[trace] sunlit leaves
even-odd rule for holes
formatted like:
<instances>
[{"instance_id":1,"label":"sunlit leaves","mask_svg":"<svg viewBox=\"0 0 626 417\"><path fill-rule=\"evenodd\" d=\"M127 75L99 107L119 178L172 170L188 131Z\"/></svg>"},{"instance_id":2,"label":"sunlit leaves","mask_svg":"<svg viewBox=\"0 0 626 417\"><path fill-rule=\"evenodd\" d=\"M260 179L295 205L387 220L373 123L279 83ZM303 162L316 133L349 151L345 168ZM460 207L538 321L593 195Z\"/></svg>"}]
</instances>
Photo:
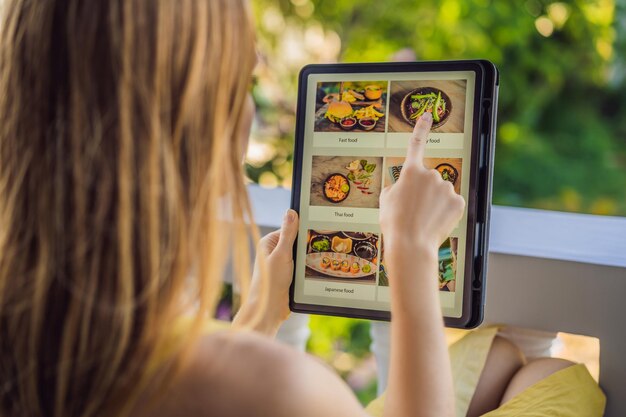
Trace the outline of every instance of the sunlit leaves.
<instances>
[{"instance_id":1,"label":"sunlit leaves","mask_svg":"<svg viewBox=\"0 0 626 417\"><path fill-rule=\"evenodd\" d=\"M616 14L621 13L621 20L626 21L624 6L616 5L615 0L583 0L506 2L493 0L443 0L439 2L416 2L408 0L253 0L260 31L260 48L267 57L267 67L258 98L269 97L261 107L256 138L277 148L273 158L286 158L293 139L293 125L288 129L281 115L290 114L293 121L296 73L303 63L332 61L365 62L389 60L399 49L410 48L420 60L484 58L494 61L501 71L501 88L494 199L495 203L616 214L626 214L626 173L626 119L618 115L626 113L626 88L624 84L626 41L626 24L616 25ZM258 181L263 170L270 170L280 184L287 185L283 166L269 163L260 167L257 162L250 170ZM563 190L573 190L580 195L580 204L568 204Z\"/></svg>"}]
</instances>

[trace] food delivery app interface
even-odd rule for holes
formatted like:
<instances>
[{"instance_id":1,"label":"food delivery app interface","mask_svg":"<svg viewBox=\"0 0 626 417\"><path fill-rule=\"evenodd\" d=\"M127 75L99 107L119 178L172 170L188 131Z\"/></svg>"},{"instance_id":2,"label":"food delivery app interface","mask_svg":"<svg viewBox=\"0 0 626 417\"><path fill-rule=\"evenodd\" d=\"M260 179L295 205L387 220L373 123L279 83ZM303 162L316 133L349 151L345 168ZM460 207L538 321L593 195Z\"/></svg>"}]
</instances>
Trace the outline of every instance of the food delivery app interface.
<instances>
[{"instance_id":1,"label":"food delivery app interface","mask_svg":"<svg viewBox=\"0 0 626 417\"><path fill-rule=\"evenodd\" d=\"M448 72L339 74L310 74L306 80L307 90L300 209L301 220L295 278L294 300L299 303L381 310L390 310L389 283L396 279L411 279L412 271L401 271L402 277L389 276L385 262L385 242L379 226L379 197L383 188L396 182L400 177L408 143L417 119L425 112L433 113L433 125L425 149L425 166L439 172L443 179L452 183L456 192L467 198L469 187L469 166L471 152L475 73L471 71ZM462 312L467 220L467 213L451 235L439 248L438 283L444 316L460 317Z\"/></svg>"}]
</instances>

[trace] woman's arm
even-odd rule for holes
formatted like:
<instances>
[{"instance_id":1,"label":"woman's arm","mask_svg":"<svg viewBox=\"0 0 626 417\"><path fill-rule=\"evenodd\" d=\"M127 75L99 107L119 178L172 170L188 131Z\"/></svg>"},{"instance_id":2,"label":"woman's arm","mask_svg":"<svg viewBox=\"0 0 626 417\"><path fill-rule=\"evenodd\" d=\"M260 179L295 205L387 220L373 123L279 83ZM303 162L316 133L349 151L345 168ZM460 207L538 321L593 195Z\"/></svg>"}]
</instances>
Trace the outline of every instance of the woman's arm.
<instances>
[{"instance_id":1,"label":"woman's arm","mask_svg":"<svg viewBox=\"0 0 626 417\"><path fill-rule=\"evenodd\" d=\"M391 340L391 348L389 380L385 402L385 416L407 416L412 415L446 417L454 415L454 396L448 352L443 330L443 323L436 280L437 269L437 254L432 248L415 246L403 246L395 250L389 247L389 252L395 251L396 255L387 257L388 268L390 277L415 280L411 285L391 284L391 297L396 300L392 305Z\"/></svg>"},{"instance_id":2,"label":"woman's arm","mask_svg":"<svg viewBox=\"0 0 626 417\"><path fill-rule=\"evenodd\" d=\"M424 147L432 124L430 113L425 113L416 125L400 178L396 184L384 190L381 199L380 218L386 252L386 262L390 278L392 320L391 325L391 355L388 390L385 405L385 416L404 416L413 415L442 417L454 415L454 396L450 365L445 337L437 284L438 247L447 238L462 216L465 201L454 192L452 184L443 180L436 171L426 169L423 164Z\"/></svg>"}]
</instances>

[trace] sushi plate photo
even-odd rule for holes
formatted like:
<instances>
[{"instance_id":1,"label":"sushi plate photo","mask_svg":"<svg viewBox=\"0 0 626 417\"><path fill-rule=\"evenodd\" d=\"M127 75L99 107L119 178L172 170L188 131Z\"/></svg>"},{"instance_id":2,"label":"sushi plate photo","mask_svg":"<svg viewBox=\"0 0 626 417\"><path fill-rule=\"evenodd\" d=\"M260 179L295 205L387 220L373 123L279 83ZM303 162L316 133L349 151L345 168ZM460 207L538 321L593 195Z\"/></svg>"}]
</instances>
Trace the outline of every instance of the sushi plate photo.
<instances>
[{"instance_id":1,"label":"sushi plate photo","mask_svg":"<svg viewBox=\"0 0 626 417\"><path fill-rule=\"evenodd\" d=\"M376 265L372 262L353 255L343 254L339 254L332 252L318 252L316 253L310 253L306 255L306 266L320 274L326 275L331 277L347 279L364 278L373 275L376 271Z\"/></svg>"}]
</instances>

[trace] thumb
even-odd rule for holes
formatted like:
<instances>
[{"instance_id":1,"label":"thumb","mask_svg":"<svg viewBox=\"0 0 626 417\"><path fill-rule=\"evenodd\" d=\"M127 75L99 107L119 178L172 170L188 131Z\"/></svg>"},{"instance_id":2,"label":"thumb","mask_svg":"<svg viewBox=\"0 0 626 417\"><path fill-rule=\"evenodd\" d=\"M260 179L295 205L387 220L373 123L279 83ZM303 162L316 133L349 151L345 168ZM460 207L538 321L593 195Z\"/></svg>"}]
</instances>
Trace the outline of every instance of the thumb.
<instances>
[{"instance_id":1,"label":"thumb","mask_svg":"<svg viewBox=\"0 0 626 417\"><path fill-rule=\"evenodd\" d=\"M429 112L425 112L418 120L413 131L413 134L409 142L406 160L405 161L405 165L412 165L414 166L423 167L424 150L432 124L432 114Z\"/></svg>"},{"instance_id":2,"label":"thumb","mask_svg":"<svg viewBox=\"0 0 626 417\"><path fill-rule=\"evenodd\" d=\"M291 254L293 246L295 242L296 237L298 233L298 228L299 224L297 211L290 209L285 213L280 231L280 236L279 241L277 246L277 250L281 252Z\"/></svg>"}]
</instances>

